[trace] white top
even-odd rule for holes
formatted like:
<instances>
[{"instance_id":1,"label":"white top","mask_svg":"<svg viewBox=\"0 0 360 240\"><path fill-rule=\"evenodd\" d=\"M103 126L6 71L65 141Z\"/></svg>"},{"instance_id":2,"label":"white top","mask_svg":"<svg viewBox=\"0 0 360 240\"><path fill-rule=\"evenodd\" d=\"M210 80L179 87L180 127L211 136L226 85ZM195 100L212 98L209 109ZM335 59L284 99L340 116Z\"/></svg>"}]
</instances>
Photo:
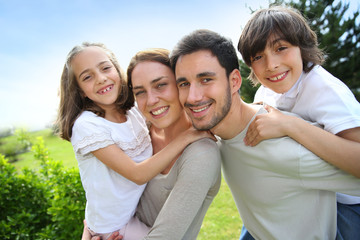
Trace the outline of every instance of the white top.
<instances>
[{"instance_id":1,"label":"white top","mask_svg":"<svg viewBox=\"0 0 360 240\"><path fill-rule=\"evenodd\" d=\"M232 140L221 140L219 144L222 158L222 167L225 180L230 188L244 224L252 236L256 239L278 240L287 239L295 240L312 239L336 239L336 216L337 212L335 192L342 192L360 196L360 180L329 164L289 137L276 138L262 141L255 147L245 146L243 140L247 131L248 126ZM267 113L265 109L261 108L257 114Z\"/></svg>"},{"instance_id":2,"label":"white top","mask_svg":"<svg viewBox=\"0 0 360 240\"><path fill-rule=\"evenodd\" d=\"M303 72L296 84L287 92L283 94L279 94L266 87L261 86L255 94L254 102L262 101L269 105L284 111L288 111L299 115L305 120L321 124L326 131L336 134L344 130L360 126L360 105L349 88L343 82L336 78L320 66L316 66L308 73ZM347 196L339 194L338 201L347 204L351 204L360 203L360 197L355 197Z\"/></svg>"},{"instance_id":3,"label":"white top","mask_svg":"<svg viewBox=\"0 0 360 240\"><path fill-rule=\"evenodd\" d=\"M92 230L98 233L108 233L122 228L134 214L141 195L146 185L138 185L117 173L108 167L94 156L91 152L104 147L114 144L118 146L131 158L136 162L140 162L152 156L152 146L148 131L144 120L137 109L134 107L126 113L127 121L123 123L117 123L111 122L88 111L84 111L74 123L71 140L79 167L81 180L86 193L87 205L86 203L85 217L88 227Z\"/></svg>"},{"instance_id":4,"label":"white top","mask_svg":"<svg viewBox=\"0 0 360 240\"><path fill-rule=\"evenodd\" d=\"M182 240L180 239L189 240L196 239L201 227L202 222L209 207L219 190L221 181L221 163L220 152L215 141L205 138L188 145L172 167L168 174L160 174L149 181L139 203L137 215L142 222L152 227L149 233L144 239L149 240Z\"/></svg>"}]
</instances>

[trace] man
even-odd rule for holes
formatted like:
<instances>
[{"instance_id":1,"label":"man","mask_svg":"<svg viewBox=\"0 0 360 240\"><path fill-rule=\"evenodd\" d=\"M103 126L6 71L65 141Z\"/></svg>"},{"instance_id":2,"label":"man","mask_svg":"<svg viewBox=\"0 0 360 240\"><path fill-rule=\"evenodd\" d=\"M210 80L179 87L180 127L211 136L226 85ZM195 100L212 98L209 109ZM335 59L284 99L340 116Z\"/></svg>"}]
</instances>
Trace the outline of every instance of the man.
<instances>
[{"instance_id":1,"label":"man","mask_svg":"<svg viewBox=\"0 0 360 240\"><path fill-rule=\"evenodd\" d=\"M236 52L231 42L218 34L207 30L198 30L183 38L174 49L171 55L172 66L175 71L180 100L191 119L194 127L200 130L210 130L214 134L221 138L219 144L222 156L224 177L230 188L244 224L254 238L259 239L335 239L336 233L336 203L335 192L342 192L347 194L360 195L360 180L353 177L325 162L293 140L287 137L263 141L254 147L245 146L243 140L248 126L256 115L268 113L263 107L244 103L238 93L241 85L241 77Z\"/></svg>"}]
</instances>

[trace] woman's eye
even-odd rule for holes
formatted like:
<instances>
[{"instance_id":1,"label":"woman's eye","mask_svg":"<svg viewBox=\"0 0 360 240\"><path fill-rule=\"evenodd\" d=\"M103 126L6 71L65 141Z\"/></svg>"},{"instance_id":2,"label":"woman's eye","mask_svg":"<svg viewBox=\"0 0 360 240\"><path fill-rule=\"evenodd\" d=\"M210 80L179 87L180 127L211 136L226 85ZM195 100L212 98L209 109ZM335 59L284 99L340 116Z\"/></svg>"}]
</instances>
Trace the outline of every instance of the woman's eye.
<instances>
[{"instance_id":1,"label":"woman's eye","mask_svg":"<svg viewBox=\"0 0 360 240\"><path fill-rule=\"evenodd\" d=\"M112 68L111 66L105 66L104 68L103 66L103 71L106 71Z\"/></svg>"},{"instance_id":2,"label":"woman's eye","mask_svg":"<svg viewBox=\"0 0 360 240\"><path fill-rule=\"evenodd\" d=\"M144 91L139 91L134 93L135 96L139 96L143 94L144 93L146 92Z\"/></svg>"}]
</instances>

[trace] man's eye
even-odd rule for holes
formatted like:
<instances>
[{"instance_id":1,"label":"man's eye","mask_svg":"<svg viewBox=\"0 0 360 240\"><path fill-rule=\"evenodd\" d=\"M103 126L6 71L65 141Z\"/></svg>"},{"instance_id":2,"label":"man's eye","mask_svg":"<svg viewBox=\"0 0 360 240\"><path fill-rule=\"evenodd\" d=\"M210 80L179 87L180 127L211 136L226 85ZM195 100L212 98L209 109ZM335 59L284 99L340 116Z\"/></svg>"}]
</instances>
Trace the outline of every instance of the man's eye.
<instances>
[{"instance_id":1,"label":"man's eye","mask_svg":"<svg viewBox=\"0 0 360 240\"><path fill-rule=\"evenodd\" d=\"M201 81L204 83L206 83L212 81L212 78L205 78Z\"/></svg>"},{"instance_id":2,"label":"man's eye","mask_svg":"<svg viewBox=\"0 0 360 240\"><path fill-rule=\"evenodd\" d=\"M167 85L166 83L160 83L155 87L160 88Z\"/></svg>"},{"instance_id":3,"label":"man's eye","mask_svg":"<svg viewBox=\"0 0 360 240\"><path fill-rule=\"evenodd\" d=\"M189 83L185 82L181 82L183 83L179 83L178 86L179 88L189 86Z\"/></svg>"}]
</instances>

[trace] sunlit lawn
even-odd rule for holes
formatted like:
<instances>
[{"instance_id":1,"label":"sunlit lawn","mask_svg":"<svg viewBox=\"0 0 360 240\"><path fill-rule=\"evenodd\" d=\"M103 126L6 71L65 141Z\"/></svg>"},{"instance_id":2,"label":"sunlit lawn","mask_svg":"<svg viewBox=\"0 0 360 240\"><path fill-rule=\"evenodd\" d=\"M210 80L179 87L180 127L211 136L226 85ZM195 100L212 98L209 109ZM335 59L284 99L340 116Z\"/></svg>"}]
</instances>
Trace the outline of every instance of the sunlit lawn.
<instances>
[{"instance_id":1,"label":"sunlit lawn","mask_svg":"<svg viewBox=\"0 0 360 240\"><path fill-rule=\"evenodd\" d=\"M226 240L233 239L239 239L242 222L240 218L230 191L225 181L222 180L220 191L211 205L205 217L198 239L203 240L222 239ZM64 166L69 167L77 167L77 162L74 155L71 143L60 139L59 137L52 135L50 130L47 130L31 133L33 140L37 136L43 136L45 144L49 151L49 156L53 159L58 160L63 162ZM39 162L33 159L33 153L29 152L20 155L20 160L14 163L18 170L24 167L35 168L39 167Z\"/></svg>"}]
</instances>

